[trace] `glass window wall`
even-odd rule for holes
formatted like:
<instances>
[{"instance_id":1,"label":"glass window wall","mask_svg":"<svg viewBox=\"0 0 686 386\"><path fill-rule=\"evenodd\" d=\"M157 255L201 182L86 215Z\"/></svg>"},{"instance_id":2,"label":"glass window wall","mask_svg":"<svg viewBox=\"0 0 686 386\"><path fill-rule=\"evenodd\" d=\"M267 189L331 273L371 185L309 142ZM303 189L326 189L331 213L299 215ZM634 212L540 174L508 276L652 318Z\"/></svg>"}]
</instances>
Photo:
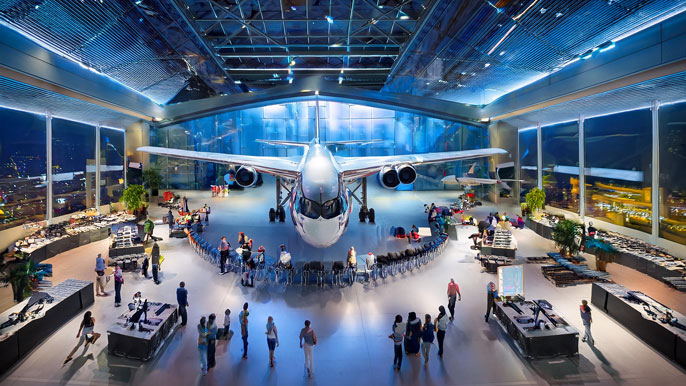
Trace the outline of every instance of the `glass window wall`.
<instances>
[{"instance_id":1,"label":"glass window wall","mask_svg":"<svg viewBox=\"0 0 686 386\"><path fill-rule=\"evenodd\" d=\"M123 193L124 185L124 177L123 168L125 149L124 131L115 129L105 128L100 128L100 135L100 205L104 205L117 202Z\"/></svg>"},{"instance_id":2,"label":"glass window wall","mask_svg":"<svg viewBox=\"0 0 686 386\"><path fill-rule=\"evenodd\" d=\"M589 119L584 122L586 197L586 216L595 217L614 224L651 233L651 170L652 148L652 125L651 112L648 108Z\"/></svg>"},{"instance_id":3,"label":"glass window wall","mask_svg":"<svg viewBox=\"0 0 686 386\"><path fill-rule=\"evenodd\" d=\"M53 135L52 154L53 204L53 216L60 216L94 207L95 203L95 173L96 169L95 154L95 127L71 121L60 119L52 119Z\"/></svg>"},{"instance_id":4,"label":"glass window wall","mask_svg":"<svg viewBox=\"0 0 686 386\"><path fill-rule=\"evenodd\" d=\"M44 220L46 213L46 120L45 116L8 109L0 108L0 230L20 225L27 222Z\"/></svg>"},{"instance_id":5,"label":"glass window wall","mask_svg":"<svg viewBox=\"0 0 686 386\"><path fill-rule=\"evenodd\" d=\"M579 213L579 153L578 122L574 121L550 126L542 127L542 183L546 196L546 205Z\"/></svg>"},{"instance_id":6,"label":"glass window wall","mask_svg":"<svg viewBox=\"0 0 686 386\"><path fill-rule=\"evenodd\" d=\"M520 171L521 186L520 193L520 201L523 202L526 194L531 189L537 186L537 182L538 178L537 173L538 168L537 153L537 132L536 127L519 131L519 149Z\"/></svg>"},{"instance_id":7,"label":"glass window wall","mask_svg":"<svg viewBox=\"0 0 686 386\"><path fill-rule=\"evenodd\" d=\"M682 244L686 244L686 176L683 171L686 164L686 103L680 103L661 106L659 110L660 152L660 158L659 162L660 168L660 218L659 233L660 237Z\"/></svg>"}]
</instances>

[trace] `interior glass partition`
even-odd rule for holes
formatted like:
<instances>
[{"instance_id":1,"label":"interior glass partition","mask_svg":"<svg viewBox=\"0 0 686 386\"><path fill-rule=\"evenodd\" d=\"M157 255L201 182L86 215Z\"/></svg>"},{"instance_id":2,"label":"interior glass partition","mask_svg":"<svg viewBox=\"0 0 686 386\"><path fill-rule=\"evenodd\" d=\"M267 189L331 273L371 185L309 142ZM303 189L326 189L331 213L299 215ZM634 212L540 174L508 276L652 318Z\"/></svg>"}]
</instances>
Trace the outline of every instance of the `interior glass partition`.
<instances>
[{"instance_id":1,"label":"interior glass partition","mask_svg":"<svg viewBox=\"0 0 686 386\"><path fill-rule=\"evenodd\" d=\"M100 177L101 181L100 186L100 205L104 205L117 202L123 193L124 183L123 165L125 152L124 147L124 131L102 127L100 130Z\"/></svg>"},{"instance_id":2,"label":"interior glass partition","mask_svg":"<svg viewBox=\"0 0 686 386\"><path fill-rule=\"evenodd\" d=\"M614 224L651 233L651 204L652 121L650 109L642 109L584 120L584 126L586 197L586 216L595 217Z\"/></svg>"},{"instance_id":3,"label":"interior glass partition","mask_svg":"<svg viewBox=\"0 0 686 386\"><path fill-rule=\"evenodd\" d=\"M537 132L536 128L519 130L519 148L520 170L520 179L524 181L521 183L520 196L520 200L522 203L527 192L537 186L538 177L537 172L538 168L537 153Z\"/></svg>"},{"instance_id":4,"label":"interior glass partition","mask_svg":"<svg viewBox=\"0 0 686 386\"><path fill-rule=\"evenodd\" d=\"M46 118L42 115L7 109L0 107L0 230L20 225L27 222L44 220L46 213Z\"/></svg>"},{"instance_id":5,"label":"interior glass partition","mask_svg":"<svg viewBox=\"0 0 686 386\"><path fill-rule=\"evenodd\" d=\"M660 213L659 236L666 239L682 244L686 244L686 176L684 168L686 164L686 103L673 104L661 106L659 110L660 152Z\"/></svg>"},{"instance_id":6,"label":"interior glass partition","mask_svg":"<svg viewBox=\"0 0 686 386\"><path fill-rule=\"evenodd\" d=\"M578 122L574 121L542 127L542 185L546 195L546 205L576 212L579 212L579 151Z\"/></svg>"},{"instance_id":7,"label":"interior glass partition","mask_svg":"<svg viewBox=\"0 0 686 386\"><path fill-rule=\"evenodd\" d=\"M52 123L52 149L53 213L55 217L95 207L95 173L96 169L95 154L95 127L77 122L53 118Z\"/></svg>"}]
</instances>

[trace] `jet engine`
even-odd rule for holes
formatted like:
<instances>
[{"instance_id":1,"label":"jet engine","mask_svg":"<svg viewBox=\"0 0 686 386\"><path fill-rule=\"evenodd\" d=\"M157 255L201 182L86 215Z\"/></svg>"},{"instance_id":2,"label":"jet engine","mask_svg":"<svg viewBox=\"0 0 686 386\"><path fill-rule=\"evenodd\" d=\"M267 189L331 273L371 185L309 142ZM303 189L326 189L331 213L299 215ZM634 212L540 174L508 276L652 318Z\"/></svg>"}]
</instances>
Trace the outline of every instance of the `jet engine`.
<instances>
[{"instance_id":1,"label":"jet engine","mask_svg":"<svg viewBox=\"0 0 686 386\"><path fill-rule=\"evenodd\" d=\"M379 181L384 188L389 189L395 189L400 183L398 172L395 168L389 167L383 167L379 173Z\"/></svg>"},{"instance_id":2,"label":"jet engine","mask_svg":"<svg viewBox=\"0 0 686 386\"><path fill-rule=\"evenodd\" d=\"M412 184L416 180L417 176L416 170L411 165L408 164L404 165L400 165L395 167L400 183L405 184Z\"/></svg>"},{"instance_id":3,"label":"jet engine","mask_svg":"<svg viewBox=\"0 0 686 386\"><path fill-rule=\"evenodd\" d=\"M257 171L251 167L241 166L238 170L235 175L235 182L240 186L244 188L248 188L252 187L256 184L258 177Z\"/></svg>"}]
</instances>

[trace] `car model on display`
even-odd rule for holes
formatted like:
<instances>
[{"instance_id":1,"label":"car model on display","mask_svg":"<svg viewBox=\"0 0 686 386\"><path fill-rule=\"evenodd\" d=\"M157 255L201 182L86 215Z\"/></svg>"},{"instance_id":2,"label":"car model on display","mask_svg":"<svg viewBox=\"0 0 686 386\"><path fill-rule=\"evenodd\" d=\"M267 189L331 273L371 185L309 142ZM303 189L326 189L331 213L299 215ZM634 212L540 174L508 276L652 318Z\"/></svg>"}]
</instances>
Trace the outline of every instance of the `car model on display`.
<instances>
[{"instance_id":1,"label":"car model on display","mask_svg":"<svg viewBox=\"0 0 686 386\"><path fill-rule=\"evenodd\" d=\"M401 184L412 184L417 176L414 166L492 156L498 154L507 154L505 150L497 148L489 148L459 151L384 156L352 157L334 156L327 146L361 145L371 141L345 141L323 142L319 140L319 127L315 128L315 138L308 143L302 142L271 140L257 140L266 144L303 147L304 151L302 156L284 157L256 156L203 152L147 146L137 148L138 151L156 155L227 164L240 166L235 175L236 183L243 187L253 187L257 182L258 173L266 173L277 177L277 189L286 184L290 214L297 232L308 244L321 248L327 247L337 242L346 229L352 208L351 192L345 185L378 173L382 187L393 190ZM277 212L282 222L284 215L279 193L277 193Z\"/></svg>"}]
</instances>

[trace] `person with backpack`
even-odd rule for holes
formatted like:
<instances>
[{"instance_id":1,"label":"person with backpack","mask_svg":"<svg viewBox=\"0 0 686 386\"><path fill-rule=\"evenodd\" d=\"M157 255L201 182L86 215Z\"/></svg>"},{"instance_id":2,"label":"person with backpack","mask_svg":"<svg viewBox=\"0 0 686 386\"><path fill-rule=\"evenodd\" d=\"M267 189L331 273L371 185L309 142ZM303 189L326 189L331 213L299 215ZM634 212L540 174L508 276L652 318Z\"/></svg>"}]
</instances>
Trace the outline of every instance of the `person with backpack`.
<instances>
[{"instance_id":1,"label":"person with backpack","mask_svg":"<svg viewBox=\"0 0 686 386\"><path fill-rule=\"evenodd\" d=\"M422 352L424 359L424 366L428 368L428 365L430 350L434 340L434 336L435 326L431 322L431 315L426 313L425 318L425 322L423 326L421 331L422 341Z\"/></svg>"},{"instance_id":2,"label":"person with backpack","mask_svg":"<svg viewBox=\"0 0 686 386\"><path fill-rule=\"evenodd\" d=\"M394 369L400 370L402 362L402 354L403 356L402 344L404 336L405 325L402 321L402 315L396 315L395 320L392 327L392 331L388 338L393 339L394 345L394 358L393 365Z\"/></svg>"},{"instance_id":3,"label":"person with backpack","mask_svg":"<svg viewBox=\"0 0 686 386\"><path fill-rule=\"evenodd\" d=\"M270 367L274 367L274 354L275 348L279 346L278 332L272 316L269 316L267 321L266 328L267 341L269 352L269 359Z\"/></svg>"}]
</instances>

